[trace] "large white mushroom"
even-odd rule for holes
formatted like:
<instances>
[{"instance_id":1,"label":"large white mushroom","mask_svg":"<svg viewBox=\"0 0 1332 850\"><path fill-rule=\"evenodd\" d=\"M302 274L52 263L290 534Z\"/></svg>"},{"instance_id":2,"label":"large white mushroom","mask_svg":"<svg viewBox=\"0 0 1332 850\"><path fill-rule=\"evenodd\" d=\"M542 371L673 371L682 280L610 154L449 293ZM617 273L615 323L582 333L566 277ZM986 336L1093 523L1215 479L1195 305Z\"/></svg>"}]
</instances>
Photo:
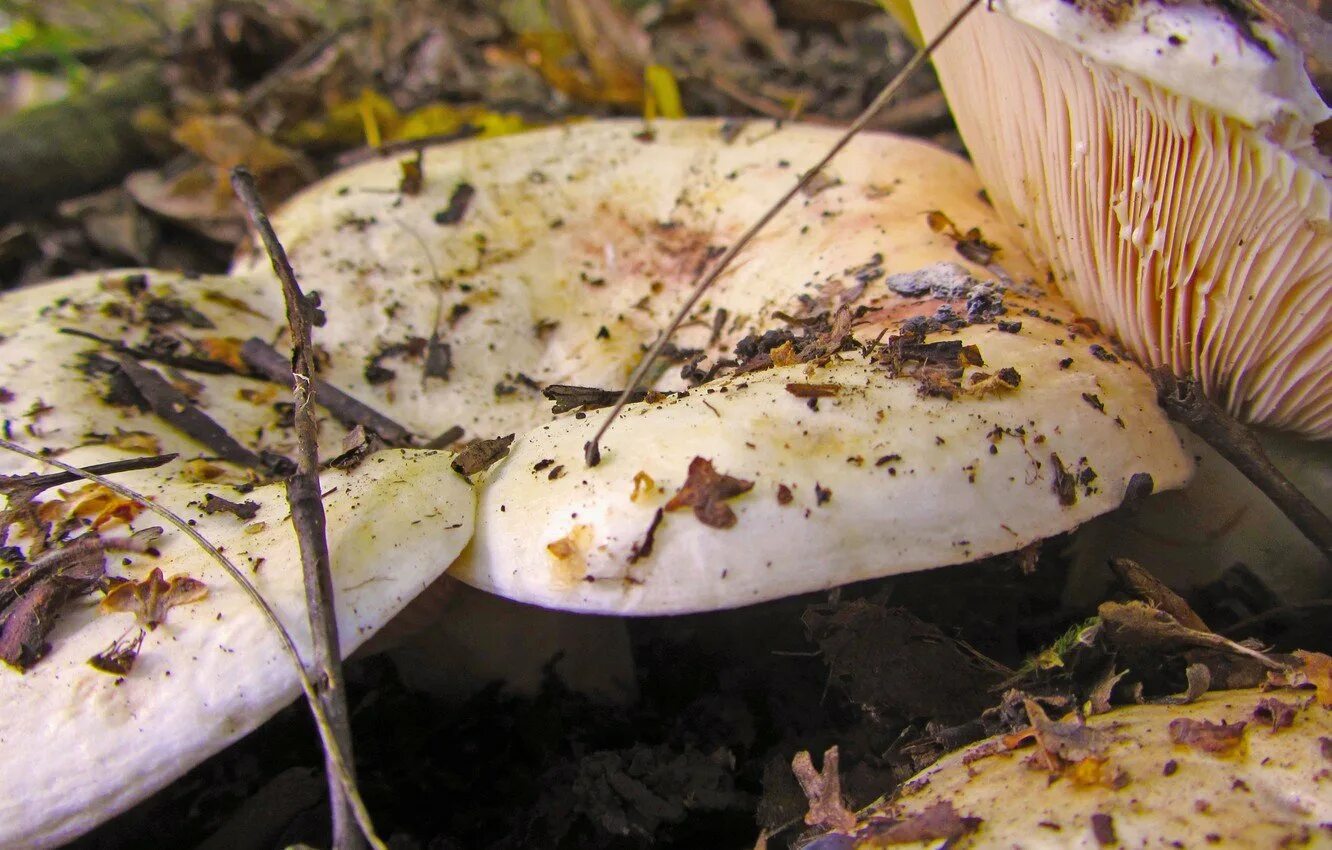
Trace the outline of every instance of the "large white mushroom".
<instances>
[{"instance_id":1,"label":"large white mushroom","mask_svg":"<svg viewBox=\"0 0 1332 850\"><path fill-rule=\"evenodd\" d=\"M60 844L136 803L261 724L299 694L297 672L255 604L192 540L173 528L147 537L136 533L165 523L99 486L76 481L36 493L31 518L52 527L34 531L21 498L13 496L3 517L4 572L0 582L0 639L4 660L24 671L0 670L6 704L0 715L0 747L7 775L24 779L0 800L0 846L46 847ZM273 335L282 317L280 295L271 285L234 278L181 279L177 274L135 273L92 274L5 294L0 319L0 412L6 436L79 467L161 452L181 454L166 466L118 474L116 480L182 516L248 574L308 660L311 650L299 556L281 484L252 486L274 454L289 450L292 437L272 405L288 397L287 389L249 377L162 370L60 329L73 329L137 346L155 339L157 355L234 363L236 337L248 333ZM451 453L393 449L371 455L349 470L331 468L322 475L343 653L350 653L439 577L471 537L475 494L453 470ZM234 445L192 438L148 408L126 369L166 393L158 400L203 412L236 439ZM0 453L0 474L50 473L51 468L8 452ZM108 591L105 601L79 596L99 587Z\"/></svg>"},{"instance_id":2,"label":"large white mushroom","mask_svg":"<svg viewBox=\"0 0 1332 850\"><path fill-rule=\"evenodd\" d=\"M425 151L420 192L400 193L400 163L392 158L340 173L298 196L274 217L297 267L311 279L385 280L384 289L342 287L325 302L336 315L340 297L379 298L386 315L340 331L349 345L410 334L447 343L454 368L447 380L424 377L418 364L375 390L408 423L445 400L471 435L519 433L511 454L483 475L478 538L452 573L479 588L543 606L601 613L670 613L731 607L889 574L963 562L1024 547L1120 505L1137 473L1163 490L1182 484L1188 466L1142 372L1113 353L1108 341L1042 288L964 162L923 143L881 135L857 138L807 195L778 217L691 316L674 343L679 354L652 387L686 394L631 403L608 435L603 463L589 470L581 459L597 413L564 415L553 421L537 387L570 406L606 404L690 290L700 270L825 151L837 135L827 128L660 121L649 136L634 122L604 122ZM262 260L246 258L237 271L256 270Z\"/></svg>"}]
</instances>

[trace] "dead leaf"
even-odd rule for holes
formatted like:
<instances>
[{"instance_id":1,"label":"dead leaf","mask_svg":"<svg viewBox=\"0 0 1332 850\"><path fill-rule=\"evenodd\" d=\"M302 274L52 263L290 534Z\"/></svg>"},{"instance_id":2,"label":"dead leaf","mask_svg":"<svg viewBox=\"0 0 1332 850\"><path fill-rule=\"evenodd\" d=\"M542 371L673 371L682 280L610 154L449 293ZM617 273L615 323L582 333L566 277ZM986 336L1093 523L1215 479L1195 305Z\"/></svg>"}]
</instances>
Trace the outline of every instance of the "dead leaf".
<instances>
[{"instance_id":1,"label":"dead leaf","mask_svg":"<svg viewBox=\"0 0 1332 850\"><path fill-rule=\"evenodd\" d=\"M708 459L697 456L690 463L685 483L664 507L665 511L673 511L687 506L692 508L699 521L713 528L729 528L735 525L737 519L732 509L723 502L748 491L753 488L753 482L718 473Z\"/></svg>"},{"instance_id":2,"label":"dead leaf","mask_svg":"<svg viewBox=\"0 0 1332 850\"><path fill-rule=\"evenodd\" d=\"M1253 711L1254 720L1270 726L1270 731L1274 733L1292 725L1299 706L1272 697L1261 699Z\"/></svg>"},{"instance_id":3,"label":"dead leaf","mask_svg":"<svg viewBox=\"0 0 1332 850\"><path fill-rule=\"evenodd\" d=\"M1297 651L1292 654L1303 664L1302 668L1297 672L1306 682L1314 685L1316 689L1316 699L1323 708L1332 708L1332 657L1322 653L1302 651Z\"/></svg>"},{"instance_id":4,"label":"dead leaf","mask_svg":"<svg viewBox=\"0 0 1332 850\"><path fill-rule=\"evenodd\" d=\"M960 815L950 801L941 801L905 818L886 820L875 820L857 836L857 847L874 848L888 845L943 840L946 846L977 830L982 822L982 818Z\"/></svg>"},{"instance_id":5,"label":"dead leaf","mask_svg":"<svg viewBox=\"0 0 1332 850\"><path fill-rule=\"evenodd\" d=\"M101 602L102 611L132 613L140 625L148 629L154 629L165 620L168 612L173 607L200 601L207 596L207 587L203 582L182 574L175 575L169 580L164 579L160 568L154 568L148 577L140 581L123 581L111 588Z\"/></svg>"},{"instance_id":6,"label":"dead leaf","mask_svg":"<svg viewBox=\"0 0 1332 850\"><path fill-rule=\"evenodd\" d=\"M1184 599L1160 581L1141 565L1127 558L1111 559L1110 565L1117 578L1135 595L1152 606L1169 614L1184 627L1205 632L1211 631L1204 622L1193 610Z\"/></svg>"},{"instance_id":7,"label":"dead leaf","mask_svg":"<svg viewBox=\"0 0 1332 850\"><path fill-rule=\"evenodd\" d=\"M856 816L843 802L840 786L838 746L832 746L824 754L822 772L815 771L809 751L802 751L796 754L792 762L792 769L809 803L809 809L804 818L805 824L824 829L848 832L856 827Z\"/></svg>"},{"instance_id":8,"label":"dead leaf","mask_svg":"<svg viewBox=\"0 0 1332 850\"><path fill-rule=\"evenodd\" d=\"M1171 741L1178 745L1184 745L1206 752L1217 754L1225 754L1231 752L1243 742L1243 733L1247 723L1244 721L1228 724L1223 721L1219 723L1205 720L1194 720L1190 718L1177 718L1169 723L1168 730Z\"/></svg>"}]
</instances>

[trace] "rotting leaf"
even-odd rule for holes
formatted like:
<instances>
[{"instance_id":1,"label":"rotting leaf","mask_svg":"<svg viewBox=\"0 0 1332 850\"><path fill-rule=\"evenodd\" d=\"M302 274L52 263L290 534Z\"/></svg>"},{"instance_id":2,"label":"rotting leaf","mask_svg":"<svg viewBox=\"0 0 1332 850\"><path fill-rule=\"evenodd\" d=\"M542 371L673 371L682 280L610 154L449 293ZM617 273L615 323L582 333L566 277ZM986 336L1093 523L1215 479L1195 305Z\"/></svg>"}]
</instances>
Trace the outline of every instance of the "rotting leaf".
<instances>
[{"instance_id":1,"label":"rotting leaf","mask_svg":"<svg viewBox=\"0 0 1332 850\"><path fill-rule=\"evenodd\" d=\"M174 575L169 580L164 579L161 569L155 567L148 577L139 581L123 581L108 590L100 605L103 611L132 613L140 626L152 630L165 621L168 611L175 606L194 603L206 598L207 588L203 582L182 574Z\"/></svg>"},{"instance_id":2,"label":"rotting leaf","mask_svg":"<svg viewBox=\"0 0 1332 850\"><path fill-rule=\"evenodd\" d=\"M1247 724L1244 720L1233 723L1217 722L1187 718L1177 718L1169 723L1168 730L1171 741L1178 745L1185 745L1201 751L1217 754L1224 754L1232 752L1243 742L1243 734Z\"/></svg>"},{"instance_id":3,"label":"rotting leaf","mask_svg":"<svg viewBox=\"0 0 1332 850\"><path fill-rule=\"evenodd\" d=\"M1001 740L1006 748L1013 749L1030 740L1038 746L1036 764L1051 773L1061 775L1078 785L1097 785L1113 789L1121 787L1128 781L1128 777L1110 764L1104 753L1115 739L1111 731L1095 729L1079 722L1051 721L1038 703L1028 698L1023 700L1031 724L1030 728L1006 736Z\"/></svg>"},{"instance_id":4,"label":"rotting leaf","mask_svg":"<svg viewBox=\"0 0 1332 850\"><path fill-rule=\"evenodd\" d=\"M104 576L104 553L109 549L117 548L129 551L144 551L156 535L145 535L142 540L104 541L94 536L83 537L51 552L28 566L24 571L0 582L0 660L21 671L33 666L47 651L46 637L57 621L60 610L69 598L89 593Z\"/></svg>"},{"instance_id":5,"label":"rotting leaf","mask_svg":"<svg viewBox=\"0 0 1332 850\"><path fill-rule=\"evenodd\" d=\"M1322 653L1299 650L1292 653L1302 664L1301 669L1297 671L1297 676L1302 678L1304 682L1314 685L1317 700L1323 708L1332 708L1332 657Z\"/></svg>"},{"instance_id":6,"label":"rotting leaf","mask_svg":"<svg viewBox=\"0 0 1332 850\"><path fill-rule=\"evenodd\" d=\"M87 663L98 671L121 677L127 676L132 670L146 635L144 628L136 628L132 637L128 632L116 640L106 649L90 658Z\"/></svg>"},{"instance_id":7,"label":"rotting leaf","mask_svg":"<svg viewBox=\"0 0 1332 850\"><path fill-rule=\"evenodd\" d=\"M934 232L943 234L954 241L957 252L966 259L979 265L987 266L993 263L1000 249L998 245L985 240L979 228L973 228L963 233L946 214L935 209L927 214L927 223Z\"/></svg>"},{"instance_id":8,"label":"rotting leaf","mask_svg":"<svg viewBox=\"0 0 1332 850\"><path fill-rule=\"evenodd\" d=\"M1062 506L1074 506L1077 501L1077 494L1076 489L1077 481L1076 477L1068 471L1057 453L1051 453L1050 462L1053 472L1052 489Z\"/></svg>"},{"instance_id":9,"label":"rotting leaf","mask_svg":"<svg viewBox=\"0 0 1332 850\"><path fill-rule=\"evenodd\" d=\"M753 486L753 482L718 473L710 460L697 455L690 463L685 483L664 507L665 511L673 511L687 506L692 507L696 517L706 525L716 528L729 528L735 525L737 518L731 508L724 501L749 491Z\"/></svg>"},{"instance_id":10,"label":"rotting leaf","mask_svg":"<svg viewBox=\"0 0 1332 850\"><path fill-rule=\"evenodd\" d=\"M856 827L856 816L843 802L840 784L838 747L834 745L824 753L822 772L815 771L809 751L799 751L792 760L792 769L809 803L809 807L803 821L808 825L825 829L848 832Z\"/></svg>"},{"instance_id":11,"label":"rotting leaf","mask_svg":"<svg viewBox=\"0 0 1332 850\"><path fill-rule=\"evenodd\" d=\"M1165 612L1187 628L1205 632L1211 631L1206 624L1193 610L1184 599L1159 580L1138 563L1126 558L1115 558L1110 561L1111 569L1119 580L1136 596L1156 608Z\"/></svg>"},{"instance_id":12,"label":"rotting leaf","mask_svg":"<svg viewBox=\"0 0 1332 850\"><path fill-rule=\"evenodd\" d=\"M980 817L961 816L950 801L940 801L904 818L882 819L877 818L857 835L858 841L866 841L869 847L930 841L944 840L949 847L959 839L977 830L983 821Z\"/></svg>"},{"instance_id":13,"label":"rotting leaf","mask_svg":"<svg viewBox=\"0 0 1332 850\"><path fill-rule=\"evenodd\" d=\"M1256 721L1270 727L1270 732L1275 733L1282 729L1292 725L1298 709L1296 705L1286 702L1274 697L1268 697L1259 701L1253 710L1252 717Z\"/></svg>"},{"instance_id":14,"label":"rotting leaf","mask_svg":"<svg viewBox=\"0 0 1332 850\"><path fill-rule=\"evenodd\" d=\"M476 439L467 444L452 462L453 469L467 477L486 469L506 456L515 438L514 433L506 436L490 439Z\"/></svg>"}]
</instances>

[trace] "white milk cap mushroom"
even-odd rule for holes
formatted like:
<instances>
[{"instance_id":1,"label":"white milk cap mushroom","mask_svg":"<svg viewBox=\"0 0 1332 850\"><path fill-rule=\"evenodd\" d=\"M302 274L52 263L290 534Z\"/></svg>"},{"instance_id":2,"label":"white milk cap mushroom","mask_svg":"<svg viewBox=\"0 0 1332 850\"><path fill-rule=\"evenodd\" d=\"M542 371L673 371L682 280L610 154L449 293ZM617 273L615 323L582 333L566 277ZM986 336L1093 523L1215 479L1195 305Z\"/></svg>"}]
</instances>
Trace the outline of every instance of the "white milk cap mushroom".
<instances>
[{"instance_id":1,"label":"white milk cap mushroom","mask_svg":"<svg viewBox=\"0 0 1332 850\"><path fill-rule=\"evenodd\" d=\"M774 221L687 321L674 343L681 354L654 382L657 391L682 391L767 332L802 331L845 315L858 344L899 335L908 319L954 375L930 391L914 360L905 367L916 376L891 378L875 358L846 352L818 364L797 363L693 387L688 396L633 404L610 433L602 466L585 470L581 451L595 424L595 410L554 420L536 388L562 383L612 396L688 292L700 269L827 149L837 131L804 125L657 122L648 138L638 122L599 122L426 150L421 192L402 196L398 161L371 162L335 176L297 197L274 217L298 268L331 285L325 303L336 313L340 297L369 298L372 290L344 279L374 279L405 332L447 340L455 366L453 378L421 382L419 370L378 388L409 423L421 419L412 410L446 403L474 435L518 434L511 456L482 474L481 536L453 571L464 582L519 601L578 611L649 614L731 607L885 574L973 560L1058 534L1121 503L1135 475L1151 476L1156 490L1181 486L1189 467L1142 371L1114 354L1112 344L1041 287L964 161L918 141L868 134L855 140L813 189ZM709 459L718 473L759 483L733 503L740 522L733 531L700 526L685 512L664 514L651 556L642 547L654 514L682 484L694 457ZM354 346L383 331L377 316L345 334ZM775 551L742 564L739 553L757 545ZM801 430L820 433L821 447L802 444ZM423 291L435 296L430 310L414 309ZM257 271L258 258L242 258L238 272ZM790 505L780 505L778 484L791 490ZM791 458L779 459L779 441L790 443Z\"/></svg>"},{"instance_id":2,"label":"white milk cap mushroom","mask_svg":"<svg viewBox=\"0 0 1332 850\"><path fill-rule=\"evenodd\" d=\"M0 715L0 749L6 774L16 779L0 801L0 846L55 847L133 805L261 724L300 693L297 672L257 606L223 570L181 532L169 526L146 552L142 536L126 558L97 550L87 562L94 584L103 566L120 603L105 611L94 595L73 597L60 608L51 631L22 638L17 664L27 670L0 669L5 706ZM114 381L106 371L115 353L103 344L58 332L69 327L137 346L149 326L177 341L168 354L230 358L232 334L269 331L282 316L276 294L238 278L183 279L168 274L109 271L7 293L0 300L0 416L13 440L78 466L173 451L182 457L158 468L119 473L114 479L180 515L244 571L276 612L306 659L311 655L300 559L283 488L234 463L212 459L217 452L121 397L118 404L104 399ZM452 468L452 453L391 449L366 456L352 469L327 468L321 475L343 653L353 651L439 576L470 539L474 519L475 492ZM244 452L290 449L291 434L276 420L273 403L290 397L286 388L233 374L187 373L145 362L139 366L174 384L230 433ZM119 541L165 522L97 486L77 481L46 490L36 498L41 517L65 535L97 532L103 541ZM8 653L33 569L14 558L40 563L41 533L16 520L12 500L4 519L5 575L0 581L0 627ZM53 469L10 452L0 452L0 474L50 473ZM139 627L160 619L136 645ZM90 367L89 354L106 360ZM88 662L104 655L99 670Z\"/></svg>"},{"instance_id":3,"label":"white milk cap mushroom","mask_svg":"<svg viewBox=\"0 0 1332 850\"><path fill-rule=\"evenodd\" d=\"M1186 705L1132 705L1087 718L1081 732L1072 716L1056 724L1072 731L1066 740L1092 770L1050 771L1042 761L1041 745L1010 750L1002 737L981 742L949 755L907 782L895 800L873 808L848 848L882 847L873 837L930 812L936 825L951 821L959 835L948 845L963 848L1060 848L1216 846L1227 847L1332 847L1332 785L1327 743L1332 732L1332 711L1317 705L1310 691L1213 691ZM891 843L895 849L936 847L936 839Z\"/></svg>"},{"instance_id":4,"label":"white milk cap mushroom","mask_svg":"<svg viewBox=\"0 0 1332 850\"><path fill-rule=\"evenodd\" d=\"M1314 127L1328 118L1288 33L1262 10L1217 2L1068 3L1057 0L1008 0L970 16L935 55L936 68L976 167L1002 217L1018 227L1023 246L1034 261L1051 267L1057 288L1084 314L1096 318L1144 363L1197 377L1206 392L1240 419L1323 439L1332 436L1332 334L1332 166L1319 147ZM915 3L915 13L926 35L939 29L962 1Z\"/></svg>"}]
</instances>

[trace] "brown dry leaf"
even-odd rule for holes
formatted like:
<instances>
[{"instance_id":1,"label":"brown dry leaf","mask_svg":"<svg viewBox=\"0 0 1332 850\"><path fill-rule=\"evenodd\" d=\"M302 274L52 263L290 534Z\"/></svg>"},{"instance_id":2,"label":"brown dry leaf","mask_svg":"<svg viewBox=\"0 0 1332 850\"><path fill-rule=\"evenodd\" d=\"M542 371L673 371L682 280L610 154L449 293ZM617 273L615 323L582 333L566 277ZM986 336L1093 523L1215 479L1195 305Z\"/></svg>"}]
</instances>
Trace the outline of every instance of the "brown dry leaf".
<instances>
[{"instance_id":1,"label":"brown dry leaf","mask_svg":"<svg viewBox=\"0 0 1332 850\"><path fill-rule=\"evenodd\" d=\"M905 818L881 821L877 819L857 836L856 850L869 850L899 844L944 840L944 846L950 846L959 839L977 830L982 822L982 818L960 815L949 801L941 801Z\"/></svg>"},{"instance_id":2,"label":"brown dry leaf","mask_svg":"<svg viewBox=\"0 0 1332 850\"><path fill-rule=\"evenodd\" d=\"M479 439L469 442L456 457L452 464L454 470L465 476L469 476L486 469L506 456L515 438L514 433L506 436L492 439Z\"/></svg>"},{"instance_id":3,"label":"brown dry leaf","mask_svg":"<svg viewBox=\"0 0 1332 850\"><path fill-rule=\"evenodd\" d=\"M800 357L793 344L789 339L771 350L768 354L774 367L781 367L795 365L801 362Z\"/></svg>"},{"instance_id":4,"label":"brown dry leaf","mask_svg":"<svg viewBox=\"0 0 1332 850\"><path fill-rule=\"evenodd\" d=\"M1332 657L1322 653L1302 651L1297 651L1292 654L1304 665L1297 673L1308 683L1315 685L1317 702L1325 708L1332 708Z\"/></svg>"},{"instance_id":5,"label":"brown dry leaf","mask_svg":"<svg viewBox=\"0 0 1332 850\"><path fill-rule=\"evenodd\" d=\"M856 825L856 816L843 802L840 786L838 746L832 746L824 754L822 772L815 771L809 751L802 751L796 754L792 762L792 769L809 803L809 809L804 818L805 824L820 828L845 832L853 830Z\"/></svg>"},{"instance_id":6,"label":"brown dry leaf","mask_svg":"<svg viewBox=\"0 0 1332 850\"><path fill-rule=\"evenodd\" d=\"M1216 754L1226 754L1236 749L1243 741L1243 734L1247 724L1244 720L1229 724L1223 721L1218 723L1205 720L1194 720L1190 718L1177 718L1168 725L1169 736L1173 743Z\"/></svg>"},{"instance_id":7,"label":"brown dry leaf","mask_svg":"<svg viewBox=\"0 0 1332 850\"><path fill-rule=\"evenodd\" d=\"M1091 728L1080 722L1051 721L1039 704L1030 699L1023 699L1024 705L1032 724L1030 728L1005 736L1002 740L1003 745L1011 750L1029 741L1034 741L1038 748L1036 764L1053 774L1061 775L1078 785L1117 788L1126 783L1127 777L1110 763L1103 753L1115 739L1108 730Z\"/></svg>"},{"instance_id":8,"label":"brown dry leaf","mask_svg":"<svg viewBox=\"0 0 1332 850\"><path fill-rule=\"evenodd\" d=\"M1291 726L1300 707L1294 704L1285 702L1274 697L1261 699L1252 714L1254 720L1270 727L1270 732L1275 733L1281 729Z\"/></svg>"},{"instance_id":9,"label":"brown dry leaf","mask_svg":"<svg viewBox=\"0 0 1332 850\"><path fill-rule=\"evenodd\" d=\"M1136 562L1126 558L1111 559L1110 565L1117 578L1135 595L1152 606L1169 614L1183 626L1198 631L1207 632L1211 631L1202 619L1193 610L1184 599L1151 574L1146 568Z\"/></svg>"},{"instance_id":10,"label":"brown dry leaf","mask_svg":"<svg viewBox=\"0 0 1332 850\"><path fill-rule=\"evenodd\" d=\"M142 431L125 431L118 428L115 434L107 439L107 444L127 451L153 455L162 453L161 443L155 435Z\"/></svg>"},{"instance_id":11,"label":"brown dry leaf","mask_svg":"<svg viewBox=\"0 0 1332 850\"><path fill-rule=\"evenodd\" d=\"M665 506L665 511L672 511L685 507L692 507L697 518L706 525L716 528L730 528L736 524L736 515L723 501L752 490L753 482L718 473L708 459L697 456L690 463L685 483Z\"/></svg>"},{"instance_id":12,"label":"brown dry leaf","mask_svg":"<svg viewBox=\"0 0 1332 850\"><path fill-rule=\"evenodd\" d=\"M175 606L201 601L207 594L207 587L203 582L182 574L176 575L169 580L164 579L160 568L154 568L148 577L140 581L124 581L111 588L101 602L102 611L132 613L140 625L150 630L165 621L168 611Z\"/></svg>"},{"instance_id":13,"label":"brown dry leaf","mask_svg":"<svg viewBox=\"0 0 1332 850\"><path fill-rule=\"evenodd\" d=\"M71 493L58 491L63 499L42 504L41 514L44 519L51 520L61 516L86 520L94 530L116 522L131 523L144 509L139 503L125 498L96 483L90 483Z\"/></svg>"}]
</instances>

